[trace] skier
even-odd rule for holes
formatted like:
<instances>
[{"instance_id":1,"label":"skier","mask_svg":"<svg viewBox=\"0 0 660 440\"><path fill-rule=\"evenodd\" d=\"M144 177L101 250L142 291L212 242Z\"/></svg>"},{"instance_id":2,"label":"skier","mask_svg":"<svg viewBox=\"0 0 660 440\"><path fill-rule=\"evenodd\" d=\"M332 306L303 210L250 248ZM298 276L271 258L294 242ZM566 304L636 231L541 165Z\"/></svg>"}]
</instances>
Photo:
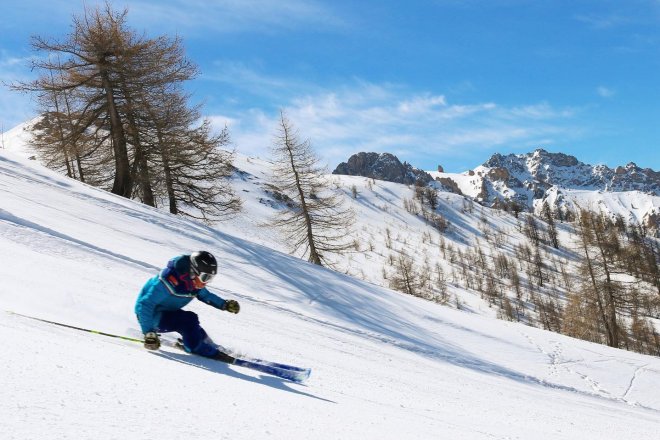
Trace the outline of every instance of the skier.
<instances>
[{"instance_id":1,"label":"skier","mask_svg":"<svg viewBox=\"0 0 660 440\"><path fill-rule=\"evenodd\" d=\"M165 268L156 276L147 281L138 295L135 307L135 312L144 335L144 347L150 350L156 350L161 346L158 333L177 332L181 334L185 351L232 363L234 358L220 351L200 325L198 317L194 312L180 310L195 298L218 309L236 314L240 311L239 303L234 300L225 300L207 290L205 286L217 273L217 261L211 253L204 251L198 251L188 255L180 255L170 260Z\"/></svg>"}]
</instances>

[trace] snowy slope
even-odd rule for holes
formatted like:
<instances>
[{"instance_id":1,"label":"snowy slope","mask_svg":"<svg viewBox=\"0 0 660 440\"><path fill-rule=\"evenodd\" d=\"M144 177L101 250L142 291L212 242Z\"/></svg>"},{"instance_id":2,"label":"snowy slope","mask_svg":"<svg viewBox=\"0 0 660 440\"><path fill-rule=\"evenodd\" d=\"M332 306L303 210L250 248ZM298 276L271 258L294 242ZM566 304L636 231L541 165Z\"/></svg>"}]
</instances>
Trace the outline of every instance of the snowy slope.
<instances>
[{"instance_id":1,"label":"snowy slope","mask_svg":"<svg viewBox=\"0 0 660 440\"><path fill-rule=\"evenodd\" d=\"M2 439L240 438L405 439L453 438L618 439L655 438L660 427L660 359L583 342L532 328L453 310L320 268L227 233L222 224L216 230L118 197L59 176L15 154L0 151L0 312L3 341L0 412ZM212 282L212 290L224 297L239 299L243 309L238 316L223 313L199 303L191 306L215 340L239 352L314 368L308 384L299 385L248 371L165 350L152 354L137 344L40 323L4 312L8 310L99 330L136 336L139 332L131 309L138 289L171 255L202 248L217 255L222 275ZM266 235L253 231L258 240ZM244 234L251 222L243 222ZM240 229L235 222L227 229Z\"/></svg>"},{"instance_id":2,"label":"snowy slope","mask_svg":"<svg viewBox=\"0 0 660 440\"><path fill-rule=\"evenodd\" d=\"M535 201L535 211L541 213L543 201L547 201L550 206L564 206L574 211L582 208L597 212L602 212L610 218L620 217L628 223L633 223L646 225L654 224L658 221L649 219L660 219L660 196L643 193L639 191L611 192L566 189L553 186L546 193L544 199Z\"/></svg>"}]
</instances>

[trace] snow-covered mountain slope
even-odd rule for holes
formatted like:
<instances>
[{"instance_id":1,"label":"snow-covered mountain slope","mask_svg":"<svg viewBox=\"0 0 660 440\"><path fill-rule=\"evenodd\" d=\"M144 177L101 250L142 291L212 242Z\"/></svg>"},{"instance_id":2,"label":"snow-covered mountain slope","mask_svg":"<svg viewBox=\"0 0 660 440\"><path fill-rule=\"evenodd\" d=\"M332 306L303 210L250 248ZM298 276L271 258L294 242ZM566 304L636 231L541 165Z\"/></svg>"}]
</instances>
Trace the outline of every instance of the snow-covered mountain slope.
<instances>
[{"instance_id":1,"label":"snow-covered mountain slope","mask_svg":"<svg viewBox=\"0 0 660 440\"><path fill-rule=\"evenodd\" d=\"M34 120L28 121L0 134L0 151L10 152L25 157L32 157L32 152L29 143L32 136L30 128L39 118L35 118Z\"/></svg>"},{"instance_id":2,"label":"snow-covered mountain slope","mask_svg":"<svg viewBox=\"0 0 660 440\"><path fill-rule=\"evenodd\" d=\"M544 198L535 202L535 211L541 213L543 202L547 201L549 206L564 206L575 212L581 208L596 212L602 212L612 219L620 218L630 224L639 224L648 226L655 225L660 225L660 196L652 195L638 191L615 192L593 191L574 189L566 189L553 186L546 191Z\"/></svg>"},{"instance_id":3,"label":"snow-covered mountain slope","mask_svg":"<svg viewBox=\"0 0 660 440\"><path fill-rule=\"evenodd\" d=\"M0 325L3 337L0 412L3 439L49 438L106 439L122 438L199 439L238 438L418 439L441 438L629 439L654 438L660 428L659 359L583 342L532 328L454 310L311 265L226 232L239 222L215 229L150 208L67 179L9 152L0 151ZM241 301L242 313L232 316L199 303L190 305L215 340L233 349L266 358L313 367L313 375L304 386L164 349L158 353L148 352L138 344L36 322L11 314L7 310L112 333L139 335L132 304L143 282L175 254L202 248L217 255L222 273L210 285L214 293ZM245 235L251 227L249 218L241 224ZM391 188L384 186L379 194L384 198ZM266 236L254 229L256 241Z\"/></svg>"},{"instance_id":4,"label":"snow-covered mountain slope","mask_svg":"<svg viewBox=\"0 0 660 440\"><path fill-rule=\"evenodd\" d=\"M392 260L402 254L409 256L415 263L416 270L426 266L435 274L439 267L446 276L451 288L446 303L489 316L497 316L497 311L475 291L469 291L456 282L451 284L452 276L459 269L443 256L440 248L441 242L458 251L465 252L475 247L479 240L486 241L499 233L503 247L500 251L512 255L514 245L525 240L523 235L517 229L517 220L511 215L502 216L501 212L469 203L463 196L447 192L440 193L436 213L442 216L452 226L443 233L420 215L414 215L405 208L406 203L413 203L414 187L357 176L332 175L328 177L331 186L338 194L343 195L344 202L355 212L355 225L348 234L354 243L354 248L346 254L334 257L337 270L377 285L388 286L393 271ZM233 186L243 198L244 211L235 218L222 222L222 228L234 235L286 253L291 251L277 230L266 226L280 203L274 195L268 182L271 177L272 164L265 160L238 155L234 164L241 171L233 181ZM561 237L568 243L570 233L561 230ZM557 253L556 259L566 255Z\"/></svg>"},{"instance_id":5,"label":"snow-covered mountain slope","mask_svg":"<svg viewBox=\"0 0 660 440\"><path fill-rule=\"evenodd\" d=\"M641 168L633 163L613 169L603 165L594 166L582 163L572 156L560 153L550 153L542 149L538 149L531 153L525 154L494 155L482 165L464 173L456 174L437 172L428 172L433 178L452 181L460 191L489 207L505 201L513 201L524 207L540 212L543 202L547 202L552 209L574 209L578 207L599 209L612 216L619 214L624 218L657 230L660 226L660 172ZM619 203L625 199L635 200L634 207Z\"/></svg>"},{"instance_id":6,"label":"snow-covered mountain slope","mask_svg":"<svg viewBox=\"0 0 660 440\"><path fill-rule=\"evenodd\" d=\"M579 253L577 239L570 224L557 224L559 249L541 246L541 257L544 261L542 285L534 280L528 257L524 257L524 249L530 242L524 231L525 218L472 203L475 194L460 195L446 190L448 184L432 183L439 191L433 219L424 213L415 197L415 186L357 176L327 175L332 188L356 213L355 227L345 235L354 245L352 251L335 258L335 269L380 286L389 287L399 271L400 256L412 261L410 271L418 288L414 294L457 308L488 316L516 320L546 328L553 328L543 321L539 310L546 310L539 301L551 302L558 308L564 305L572 286L580 282L578 275ZM267 226L276 211L284 206L276 188L269 183L272 179L272 162L238 154L234 164L238 168L231 183L244 202L244 210L236 217L222 221L222 230L243 239L286 253L291 251L279 231ZM649 200L643 193L629 204L628 193L613 197L609 192L602 198L596 191L547 191L548 197L555 196L557 203L573 207L581 206L593 209L616 208L610 212L627 212L634 207L633 213L641 216L659 206L656 199ZM498 272L490 291L496 290L505 298L496 300L485 291L489 287L485 272L495 273L495 267L505 257L518 273L521 288L514 286L512 274ZM26 132L18 127L8 134L14 152L28 158L32 155L26 143ZM410 168L384 154L376 157L381 159L379 170L389 169L384 164L399 164L393 168L406 174ZM464 187L470 187L480 176L468 175L450 175ZM354 155L353 167L370 162L375 157ZM548 229L540 222L540 230ZM445 224L438 225L437 218ZM479 258L484 264L476 264Z\"/></svg>"}]
</instances>

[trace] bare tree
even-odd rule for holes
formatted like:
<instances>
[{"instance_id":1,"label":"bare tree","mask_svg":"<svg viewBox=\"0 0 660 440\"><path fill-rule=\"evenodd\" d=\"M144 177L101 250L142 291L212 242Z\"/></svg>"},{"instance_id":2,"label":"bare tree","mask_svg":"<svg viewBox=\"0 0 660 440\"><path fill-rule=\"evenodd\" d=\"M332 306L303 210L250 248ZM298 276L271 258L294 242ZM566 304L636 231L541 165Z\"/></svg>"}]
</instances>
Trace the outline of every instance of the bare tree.
<instances>
[{"instance_id":1,"label":"bare tree","mask_svg":"<svg viewBox=\"0 0 660 440\"><path fill-rule=\"evenodd\" d=\"M125 26L127 10L116 14L107 3L104 9L98 8L86 10L83 16L73 18L73 30L63 42L53 41L37 36L32 38L32 46L37 51L67 56L62 63L59 57L38 58L33 61L33 68L45 74L31 83L16 85L15 89L33 92L39 97L71 91L76 91L82 99L75 131L82 133L90 127L100 118L109 121L109 130L115 163L115 173L112 192L127 197L131 196L131 181L129 157L125 130L119 108L120 102L119 89L117 79L119 71L125 66L123 61L126 57L131 36ZM60 78L58 82L52 80L53 76Z\"/></svg>"},{"instance_id":2,"label":"bare tree","mask_svg":"<svg viewBox=\"0 0 660 440\"><path fill-rule=\"evenodd\" d=\"M105 187L122 196L140 199L143 203L154 206L166 199L171 211L210 221L240 209L240 200L231 189L228 178L233 172L233 152L224 150L229 144L228 129L213 135L209 121L202 122L198 106L188 107L189 95L183 92L181 84L197 75L197 67L187 60L180 39L164 37L148 38L136 34L126 24L127 9L116 13L107 2L104 6L86 9L83 14L73 18L73 31L61 42L34 36L32 44L36 50L52 54L46 59L37 59L32 65L43 74L33 82L16 84L13 89L35 93L39 100L43 116L35 133L35 143L53 165L61 168L64 163L68 175ZM77 170L72 165L75 158Z\"/></svg>"},{"instance_id":3,"label":"bare tree","mask_svg":"<svg viewBox=\"0 0 660 440\"><path fill-rule=\"evenodd\" d=\"M146 100L138 114L142 120L136 121L141 147L133 167L138 169L135 189L143 200L150 195L143 190L148 189L156 200L163 204L167 203L171 213L184 215L211 222L233 214L241 209L241 200L234 192L229 179L234 172L233 161L229 131L226 127L218 134L213 134L210 122L204 119L200 124L201 115L198 106L190 107L186 105L188 96L177 90L170 91L163 90L158 100ZM140 181L148 181L148 187Z\"/></svg>"},{"instance_id":4,"label":"bare tree","mask_svg":"<svg viewBox=\"0 0 660 440\"><path fill-rule=\"evenodd\" d=\"M393 260L394 271L389 277L389 284L392 289L414 296L423 297L425 292L424 285L420 272L416 267L413 259L409 256L404 254L400 254Z\"/></svg>"},{"instance_id":5,"label":"bare tree","mask_svg":"<svg viewBox=\"0 0 660 440\"><path fill-rule=\"evenodd\" d=\"M559 247L558 233L556 227L553 214L551 210L547 201L544 201L541 213L546 222L548 226L548 237L549 241L555 249L558 249Z\"/></svg>"},{"instance_id":6,"label":"bare tree","mask_svg":"<svg viewBox=\"0 0 660 440\"><path fill-rule=\"evenodd\" d=\"M283 231L288 243L295 252L299 252L311 262L318 265L328 265L328 254L344 252L352 247L348 232L353 223L354 213L343 206L343 202L338 195L333 193L325 178L324 170L319 165L319 161L313 151L309 140L301 141L297 132L282 110L280 114L279 129L272 149L274 157L274 170L273 183L283 193L295 202L295 206L281 209L273 224Z\"/></svg>"},{"instance_id":7,"label":"bare tree","mask_svg":"<svg viewBox=\"0 0 660 440\"><path fill-rule=\"evenodd\" d=\"M540 245L540 233L538 224L534 215L532 214L526 214L525 219L524 232L527 237L534 246L537 247Z\"/></svg>"},{"instance_id":8,"label":"bare tree","mask_svg":"<svg viewBox=\"0 0 660 440\"><path fill-rule=\"evenodd\" d=\"M111 192L131 198L136 172L143 171L144 159L138 126L143 105L148 99L158 99L157 93L169 84L176 84L193 77L197 70L183 55L183 49L178 39L171 40L165 37L150 39L138 35L127 27L127 9L116 13L107 2L101 7L86 8L83 14L73 18L72 32L61 42L37 36L31 40L34 50L54 56L34 59L32 67L42 74L34 82L13 84L13 89L33 93L40 99L43 113L53 112L64 115L62 103L67 102L67 112L70 116L66 143L72 145L84 133L95 132L98 147L109 149L107 156L112 158L115 167ZM142 191L148 204L153 204L146 179L141 179Z\"/></svg>"},{"instance_id":9,"label":"bare tree","mask_svg":"<svg viewBox=\"0 0 660 440\"><path fill-rule=\"evenodd\" d=\"M188 129L175 135L160 132L160 159L165 178L165 186L169 203L170 212L180 214L210 222L235 213L241 209L242 202L233 190L228 179L234 171L232 164L234 151L225 150L231 144L227 128L217 135L212 135L209 121L205 121L196 129Z\"/></svg>"},{"instance_id":10,"label":"bare tree","mask_svg":"<svg viewBox=\"0 0 660 440\"><path fill-rule=\"evenodd\" d=\"M606 224L602 216L582 209L578 221L578 233L580 248L583 253L582 272L586 277L582 290L584 295L591 300L586 303L594 307L595 311L592 315L599 318L606 334L608 346L619 347L621 332L618 313L618 309L623 305L621 285L612 276L613 268L609 250L613 244L608 237Z\"/></svg>"}]
</instances>

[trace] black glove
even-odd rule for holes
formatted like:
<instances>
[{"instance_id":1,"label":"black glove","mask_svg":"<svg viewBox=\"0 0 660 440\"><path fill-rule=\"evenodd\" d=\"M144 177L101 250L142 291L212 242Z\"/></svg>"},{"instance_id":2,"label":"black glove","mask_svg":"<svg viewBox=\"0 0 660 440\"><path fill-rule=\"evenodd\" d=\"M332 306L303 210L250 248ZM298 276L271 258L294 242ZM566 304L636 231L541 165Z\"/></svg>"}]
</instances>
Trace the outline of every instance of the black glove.
<instances>
[{"instance_id":1,"label":"black glove","mask_svg":"<svg viewBox=\"0 0 660 440\"><path fill-rule=\"evenodd\" d=\"M238 302L234 300L226 300L222 310L224 310L231 313L237 314L240 310L240 306Z\"/></svg>"},{"instance_id":2,"label":"black glove","mask_svg":"<svg viewBox=\"0 0 660 440\"><path fill-rule=\"evenodd\" d=\"M147 349L152 350L156 350L160 348L160 342L158 334L154 332L149 332L145 334L144 343L144 347Z\"/></svg>"}]
</instances>

